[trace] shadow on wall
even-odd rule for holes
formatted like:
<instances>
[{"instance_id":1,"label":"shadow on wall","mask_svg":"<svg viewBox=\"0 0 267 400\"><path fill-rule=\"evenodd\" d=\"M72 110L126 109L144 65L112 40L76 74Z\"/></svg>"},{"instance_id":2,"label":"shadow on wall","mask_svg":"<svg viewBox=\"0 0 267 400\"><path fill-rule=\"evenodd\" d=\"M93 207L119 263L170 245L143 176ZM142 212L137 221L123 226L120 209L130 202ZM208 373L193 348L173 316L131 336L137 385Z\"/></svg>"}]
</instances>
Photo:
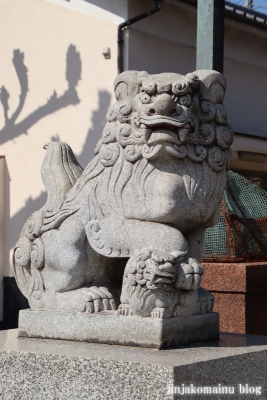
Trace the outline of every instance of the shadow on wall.
<instances>
[{"instance_id":1,"label":"shadow on wall","mask_svg":"<svg viewBox=\"0 0 267 400\"><path fill-rule=\"evenodd\" d=\"M70 44L67 50L66 59L66 72L67 90L59 97L55 89L45 104L34 110L25 118L20 122L16 122L22 111L26 101L27 94L29 90L28 79L28 70L24 62L24 54L18 49L14 50L13 55L13 64L16 72L20 87L20 93L16 110L10 116L9 102L10 94L5 86L1 87L0 92L1 96L0 101L3 107L4 121L4 125L0 131L0 145L17 137L22 134L27 132L33 125L43 118L53 113L70 105L77 105L80 101L76 88L81 77L81 70L82 66L81 61L80 54L74 45ZM19 309L28 308L28 304L26 298L19 292L14 277L4 277L3 284L4 295L3 300L3 320L1 324L2 329L8 329L17 327L18 315ZM17 233L15 241L19 237L19 233L22 227L31 213L44 205L46 197L46 195L43 191L38 198L33 200L30 197L23 208L7 222L11 225L12 235ZM9 263L9 249L6 249L4 256L5 263ZM5 198L9 207L9 199L7 199L7 193L9 189L9 183L5 190Z\"/></svg>"},{"instance_id":2,"label":"shadow on wall","mask_svg":"<svg viewBox=\"0 0 267 400\"><path fill-rule=\"evenodd\" d=\"M77 157L80 164L84 166L94 157L94 149L101 136L105 124L108 111L110 105L111 97L110 93L105 90L99 91L98 108L92 113L91 122L92 122L91 127L88 131L86 137L81 153ZM17 328L18 320L18 313L20 309L29 308L27 299L21 294L13 277L4 277L3 286L4 291L3 308L3 318L2 329L8 329ZM28 198L25 203L25 206L12 217L9 222L11 227L14 240L18 240L21 229L28 218L32 213L44 206L47 196L44 190L36 199ZM59 135L50 137L52 141L56 141L60 140ZM14 242L8 251L9 251L14 247L15 243Z\"/></svg>"},{"instance_id":3,"label":"shadow on wall","mask_svg":"<svg viewBox=\"0 0 267 400\"><path fill-rule=\"evenodd\" d=\"M88 130L81 154L75 155L79 163L84 167L88 164L88 163L94 156L94 150L96 145L102 134L103 129L106 121L107 113L110 105L111 95L105 90L101 90L103 91L99 91L99 95L98 106L97 110L93 111L91 120L92 124L91 128ZM17 212L10 220L10 222L13 232L16 230L16 233L14 233L15 240L17 240L24 224L31 214L36 211L43 207L46 201L46 192L42 191L40 195L37 198L33 199L30 197L26 200L25 205L22 209ZM59 141L61 137L57 136L51 136L51 141ZM13 243L9 250L10 250L14 247L15 243ZM44 154L45 157L45 151ZM41 171L40 174L41 177Z\"/></svg>"},{"instance_id":4,"label":"shadow on wall","mask_svg":"<svg viewBox=\"0 0 267 400\"><path fill-rule=\"evenodd\" d=\"M24 63L24 54L18 49L13 51L13 63L20 85L20 93L18 106L11 116L9 116L9 100L10 94L4 85L1 88L1 98L0 100L3 108L5 123L4 127L0 131L0 144L13 139L24 133L41 119L57 111L70 105L77 105L80 101L76 89L78 82L81 78L81 61L80 54L74 45L70 44L67 51L66 60L66 78L68 85L67 90L59 97L55 90L44 105L35 110L20 122L16 124L16 121L20 114L24 106L29 89L28 84L28 70Z\"/></svg>"},{"instance_id":5,"label":"shadow on wall","mask_svg":"<svg viewBox=\"0 0 267 400\"><path fill-rule=\"evenodd\" d=\"M91 119L91 128L88 130L85 142L84 143L82 151L77 157L78 161L83 167L87 165L90 160L94 157L94 150L96 145L102 134L106 121L108 110L110 105L111 97L110 93L105 90L101 90L98 94L98 108L93 111Z\"/></svg>"}]
</instances>

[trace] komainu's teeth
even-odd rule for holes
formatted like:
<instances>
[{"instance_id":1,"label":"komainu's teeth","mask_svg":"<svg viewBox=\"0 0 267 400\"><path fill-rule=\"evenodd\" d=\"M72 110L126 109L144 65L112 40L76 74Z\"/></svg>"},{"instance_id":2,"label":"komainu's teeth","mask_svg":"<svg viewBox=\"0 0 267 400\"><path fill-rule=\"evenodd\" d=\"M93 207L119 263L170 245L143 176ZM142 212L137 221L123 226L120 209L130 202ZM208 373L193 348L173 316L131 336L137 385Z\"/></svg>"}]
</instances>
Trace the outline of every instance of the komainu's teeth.
<instances>
[{"instance_id":1,"label":"komainu's teeth","mask_svg":"<svg viewBox=\"0 0 267 400\"><path fill-rule=\"evenodd\" d=\"M140 125L141 126L139 127L143 129L148 127L144 124L142 123L141 123Z\"/></svg>"},{"instance_id":2,"label":"komainu's teeth","mask_svg":"<svg viewBox=\"0 0 267 400\"><path fill-rule=\"evenodd\" d=\"M188 129L184 127L183 129L179 130L179 133L178 133L180 141L183 143L185 141L188 131Z\"/></svg>"}]
</instances>

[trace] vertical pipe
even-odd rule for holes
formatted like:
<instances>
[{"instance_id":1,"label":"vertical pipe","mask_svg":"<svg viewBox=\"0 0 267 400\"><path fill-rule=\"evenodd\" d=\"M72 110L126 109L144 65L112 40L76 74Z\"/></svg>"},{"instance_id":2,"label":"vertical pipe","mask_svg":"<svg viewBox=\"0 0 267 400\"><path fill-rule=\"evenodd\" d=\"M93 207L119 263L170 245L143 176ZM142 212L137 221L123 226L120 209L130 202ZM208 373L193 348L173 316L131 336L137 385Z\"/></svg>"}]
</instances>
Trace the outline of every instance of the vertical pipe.
<instances>
[{"instance_id":1,"label":"vertical pipe","mask_svg":"<svg viewBox=\"0 0 267 400\"><path fill-rule=\"evenodd\" d=\"M223 73L224 43L224 16L225 0L198 0L197 15L197 69L212 69L217 71Z\"/></svg>"},{"instance_id":2,"label":"vertical pipe","mask_svg":"<svg viewBox=\"0 0 267 400\"><path fill-rule=\"evenodd\" d=\"M131 25L152 15L160 11L162 7L164 0L154 0L156 4L155 7L126 21L125 21L118 26L118 71L119 75L123 70L123 42L124 44L123 35L123 29L130 26Z\"/></svg>"}]
</instances>

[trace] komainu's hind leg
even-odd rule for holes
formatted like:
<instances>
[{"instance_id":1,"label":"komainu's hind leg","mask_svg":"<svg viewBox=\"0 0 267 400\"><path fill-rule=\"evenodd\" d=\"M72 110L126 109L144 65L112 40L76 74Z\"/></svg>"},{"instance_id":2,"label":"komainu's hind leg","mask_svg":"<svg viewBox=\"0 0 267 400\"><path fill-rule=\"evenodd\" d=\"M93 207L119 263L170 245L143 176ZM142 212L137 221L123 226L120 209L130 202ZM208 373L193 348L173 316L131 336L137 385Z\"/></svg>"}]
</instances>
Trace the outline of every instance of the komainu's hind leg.
<instances>
[{"instance_id":1,"label":"komainu's hind leg","mask_svg":"<svg viewBox=\"0 0 267 400\"><path fill-rule=\"evenodd\" d=\"M46 306L47 309L57 310L71 312L80 312L95 313L108 310L116 310L116 304L113 295L109 292L107 288L93 286L89 288L85 287L78 289L66 292L60 293L47 293Z\"/></svg>"},{"instance_id":2,"label":"komainu's hind leg","mask_svg":"<svg viewBox=\"0 0 267 400\"><path fill-rule=\"evenodd\" d=\"M38 240L38 249L36 246L34 256L37 260L42 255L43 259L41 268L35 268L32 260L31 265L31 271L32 271L29 294L29 300L31 308L38 309L62 310L71 312L75 311L86 312L98 312L104 310L112 310L116 308L114 297L106 287L108 281L106 278L100 279L104 274L106 266L102 259L89 246L86 236L83 224L79 221L73 219L69 219L64 222L59 229L55 229L44 233Z\"/></svg>"}]
</instances>

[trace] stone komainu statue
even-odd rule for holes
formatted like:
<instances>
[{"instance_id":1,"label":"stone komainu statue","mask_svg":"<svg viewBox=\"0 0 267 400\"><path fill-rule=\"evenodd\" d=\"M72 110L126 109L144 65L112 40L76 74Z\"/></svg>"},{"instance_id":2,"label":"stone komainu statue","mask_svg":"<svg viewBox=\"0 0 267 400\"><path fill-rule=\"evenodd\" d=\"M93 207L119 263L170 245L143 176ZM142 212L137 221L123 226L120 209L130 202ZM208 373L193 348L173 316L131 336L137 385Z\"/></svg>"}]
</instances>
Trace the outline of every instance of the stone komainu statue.
<instances>
[{"instance_id":1,"label":"stone komainu statue","mask_svg":"<svg viewBox=\"0 0 267 400\"><path fill-rule=\"evenodd\" d=\"M117 101L112 107L102 137L95 148L95 157L83 172L67 143L53 142L46 145L46 154L42 167L42 177L47 190L47 201L43 208L32 215L24 226L14 252L14 271L19 288L28 299L31 309L60 310L92 313L104 310L118 310L118 314L160 318L165 318L211 312L213 307L213 296L200 286L203 270L201 266L205 229L217 223L219 215L219 207L231 158L232 129L228 124L225 110L222 104L226 85L222 75L216 71L202 70L184 76L173 73L150 75L146 72L129 71L121 74L115 79L115 93Z\"/></svg>"}]
</instances>

